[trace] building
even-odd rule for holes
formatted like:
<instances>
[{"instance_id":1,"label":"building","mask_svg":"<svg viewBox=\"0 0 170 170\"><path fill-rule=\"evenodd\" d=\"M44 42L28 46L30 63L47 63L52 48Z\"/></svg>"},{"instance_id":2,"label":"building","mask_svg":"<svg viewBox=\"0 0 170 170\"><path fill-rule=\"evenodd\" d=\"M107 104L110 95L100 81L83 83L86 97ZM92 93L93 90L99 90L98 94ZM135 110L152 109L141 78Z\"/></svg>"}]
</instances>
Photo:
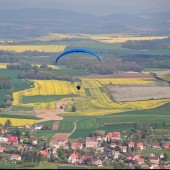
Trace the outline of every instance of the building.
<instances>
[{"instance_id":1,"label":"building","mask_svg":"<svg viewBox=\"0 0 170 170\"><path fill-rule=\"evenodd\" d=\"M86 137L86 147L90 147L95 148L97 147L97 138L93 137Z\"/></svg>"},{"instance_id":2,"label":"building","mask_svg":"<svg viewBox=\"0 0 170 170\"><path fill-rule=\"evenodd\" d=\"M0 143L7 143L8 139L9 138L0 136Z\"/></svg>"},{"instance_id":3,"label":"building","mask_svg":"<svg viewBox=\"0 0 170 170\"><path fill-rule=\"evenodd\" d=\"M127 146L122 146L122 152L126 153L127 151Z\"/></svg>"},{"instance_id":4,"label":"building","mask_svg":"<svg viewBox=\"0 0 170 170\"><path fill-rule=\"evenodd\" d=\"M110 146L112 147L110 148L115 148L117 145L116 144L112 142Z\"/></svg>"},{"instance_id":5,"label":"building","mask_svg":"<svg viewBox=\"0 0 170 170\"><path fill-rule=\"evenodd\" d=\"M159 155L160 159L164 159L164 154L162 153L160 153L160 157Z\"/></svg>"},{"instance_id":6,"label":"building","mask_svg":"<svg viewBox=\"0 0 170 170\"><path fill-rule=\"evenodd\" d=\"M112 137L111 139L114 140L120 140L120 132L113 132Z\"/></svg>"},{"instance_id":7,"label":"building","mask_svg":"<svg viewBox=\"0 0 170 170\"><path fill-rule=\"evenodd\" d=\"M136 158L136 163L140 165L143 164L144 164L144 158L138 158L137 160Z\"/></svg>"},{"instance_id":8,"label":"building","mask_svg":"<svg viewBox=\"0 0 170 170\"><path fill-rule=\"evenodd\" d=\"M37 130L41 130L43 127L43 125L38 125L40 124L36 125L35 126L36 131Z\"/></svg>"},{"instance_id":9,"label":"building","mask_svg":"<svg viewBox=\"0 0 170 170\"><path fill-rule=\"evenodd\" d=\"M81 159L82 159L82 163L84 163L88 162L93 163L93 159L92 156L88 155L83 155Z\"/></svg>"},{"instance_id":10,"label":"building","mask_svg":"<svg viewBox=\"0 0 170 170\"><path fill-rule=\"evenodd\" d=\"M78 155L77 153L72 153L68 159L68 163L75 164L77 163Z\"/></svg>"},{"instance_id":11,"label":"building","mask_svg":"<svg viewBox=\"0 0 170 170\"><path fill-rule=\"evenodd\" d=\"M134 148L135 145L134 142L133 143L132 141L128 143L128 147L130 148Z\"/></svg>"},{"instance_id":12,"label":"building","mask_svg":"<svg viewBox=\"0 0 170 170\"><path fill-rule=\"evenodd\" d=\"M104 166L103 165L102 161L99 159L95 161L94 160L93 165L100 167Z\"/></svg>"},{"instance_id":13,"label":"building","mask_svg":"<svg viewBox=\"0 0 170 170\"><path fill-rule=\"evenodd\" d=\"M72 142L71 145L71 149L75 150L78 149L82 149L83 146L81 142Z\"/></svg>"},{"instance_id":14,"label":"building","mask_svg":"<svg viewBox=\"0 0 170 170\"><path fill-rule=\"evenodd\" d=\"M169 149L170 145L169 143L165 143L164 145L163 143L163 148L165 149Z\"/></svg>"},{"instance_id":15,"label":"building","mask_svg":"<svg viewBox=\"0 0 170 170\"><path fill-rule=\"evenodd\" d=\"M137 143L137 149L140 150L144 149L144 146L142 142L138 142L140 143Z\"/></svg>"},{"instance_id":16,"label":"building","mask_svg":"<svg viewBox=\"0 0 170 170\"><path fill-rule=\"evenodd\" d=\"M3 127L1 130L1 134L3 134L7 133L7 129Z\"/></svg>"},{"instance_id":17,"label":"building","mask_svg":"<svg viewBox=\"0 0 170 170\"><path fill-rule=\"evenodd\" d=\"M17 154L12 154L14 155L11 155L9 159L11 160L15 160L20 161L21 160L21 156Z\"/></svg>"},{"instance_id":18,"label":"building","mask_svg":"<svg viewBox=\"0 0 170 170\"><path fill-rule=\"evenodd\" d=\"M159 157L150 157L149 159L152 165L153 164L159 164Z\"/></svg>"},{"instance_id":19,"label":"building","mask_svg":"<svg viewBox=\"0 0 170 170\"><path fill-rule=\"evenodd\" d=\"M135 160L135 155L127 155L126 158L126 160Z\"/></svg>"},{"instance_id":20,"label":"building","mask_svg":"<svg viewBox=\"0 0 170 170\"><path fill-rule=\"evenodd\" d=\"M151 147L152 145L152 148L157 149L161 147L156 143L152 143Z\"/></svg>"},{"instance_id":21,"label":"building","mask_svg":"<svg viewBox=\"0 0 170 170\"><path fill-rule=\"evenodd\" d=\"M6 151L6 147L0 146L0 153L4 153L2 152Z\"/></svg>"},{"instance_id":22,"label":"building","mask_svg":"<svg viewBox=\"0 0 170 170\"><path fill-rule=\"evenodd\" d=\"M9 136L8 139L7 143L13 145L18 145L18 137L16 136Z\"/></svg>"},{"instance_id":23,"label":"building","mask_svg":"<svg viewBox=\"0 0 170 170\"><path fill-rule=\"evenodd\" d=\"M40 154L44 156L44 157L48 157L49 155L49 151L47 150L43 150L39 152L41 153Z\"/></svg>"},{"instance_id":24,"label":"building","mask_svg":"<svg viewBox=\"0 0 170 170\"><path fill-rule=\"evenodd\" d=\"M121 154L120 152L112 150L112 154L114 159L119 159L119 158Z\"/></svg>"},{"instance_id":25,"label":"building","mask_svg":"<svg viewBox=\"0 0 170 170\"><path fill-rule=\"evenodd\" d=\"M57 137L53 138L53 139L50 144L51 146L56 148L63 147L66 145L67 145L68 141L68 138L66 137Z\"/></svg>"}]
</instances>

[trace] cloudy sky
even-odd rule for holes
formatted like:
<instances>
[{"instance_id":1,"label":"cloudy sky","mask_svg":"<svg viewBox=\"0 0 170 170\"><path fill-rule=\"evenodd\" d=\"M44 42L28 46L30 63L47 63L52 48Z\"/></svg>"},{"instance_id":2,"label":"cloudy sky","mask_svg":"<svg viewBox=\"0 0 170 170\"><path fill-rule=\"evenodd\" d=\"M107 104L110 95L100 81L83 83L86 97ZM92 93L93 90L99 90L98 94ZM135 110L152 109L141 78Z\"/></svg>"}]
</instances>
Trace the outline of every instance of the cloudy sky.
<instances>
[{"instance_id":1,"label":"cloudy sky","mask_svg":"<svg viewBox=\"0 0 170 170\"><path fill-rule=\"evenodd\" d=\"M115 13L137 13L141 12L158 11L170 11L170 0L0 0L0 10L3 9L9 9L30 8L50 8L63 9L92 14L99 15L105 15Z\"/></svg>"}]
</instances>

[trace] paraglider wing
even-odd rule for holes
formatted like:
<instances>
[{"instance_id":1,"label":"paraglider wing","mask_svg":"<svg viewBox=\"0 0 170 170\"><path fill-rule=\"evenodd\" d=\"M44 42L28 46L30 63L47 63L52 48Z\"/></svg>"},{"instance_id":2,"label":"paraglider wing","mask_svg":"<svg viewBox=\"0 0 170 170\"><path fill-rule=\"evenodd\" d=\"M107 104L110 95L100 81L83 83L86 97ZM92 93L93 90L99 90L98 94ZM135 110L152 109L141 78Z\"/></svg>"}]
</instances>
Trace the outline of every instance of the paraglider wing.
<instances>
[{"instance_id":1,"label":"paraglider wing","mask_svg":"<svg viewBox=\"0 0 170 170\"><path fill-rule=\"evenodd\" d=\"M96 56L96 57L101 63L100 57L96 54L93 52L89 50L83 49L71 49L73 50L69 50L62 53L57 57L56 62L58 62L58 61L62 56L72 53L79 52L91 54L91 55Z\"/></svg>"}]
</instances>

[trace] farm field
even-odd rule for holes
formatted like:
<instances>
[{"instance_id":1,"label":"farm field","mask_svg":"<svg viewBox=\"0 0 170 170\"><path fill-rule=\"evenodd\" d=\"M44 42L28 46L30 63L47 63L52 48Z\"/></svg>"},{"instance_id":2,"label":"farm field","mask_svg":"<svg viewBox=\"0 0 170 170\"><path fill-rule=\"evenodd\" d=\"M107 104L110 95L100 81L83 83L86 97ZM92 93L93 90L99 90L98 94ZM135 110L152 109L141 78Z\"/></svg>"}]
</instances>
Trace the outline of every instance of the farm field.
<instances>
[{"instance_id":1,"label":"farm field","mask_svg":"<svg viewBox=\"0 0 170 170\"><path fill-rule=\"evenodd\" d=\"M0 123L3 124L7 121L6 120L10 119L12 127L13 126L22 126L27 125L25 124L31 125L35 124L37 120L33 119L25 119L11 118L0 118Z\"/></svg>"},{"instance_id":2,"label":"farm field","mask_svg":"<svg viewBox=\"0 0 170 170\"><path fill-rule=\"evenodd\" d=\"M132 35L128 35L123 33L121 34L54 34L50 33L49 35L43 36L39 38L36 39L39 40L47 41L52 40L61 40L67 38L67 39L76 38L86 39L88 38L92 40L95 40L100 41L106 43L116 43L125 42L129 40L146 40L163 39L168 37L166 36L148 36L144 37Z\"/></svg>"},{"instance_id":3,"label":"farm field","mask_svg":"<svg viewBox=\"0 0 170 170\"><path fill-rule=\"evenodd\" d=\"M34 83L34 87L29 89L24 90L13 93L14 101L12 106L25 106L34 107L37 109L52 109L56 108L56 100L63 99L63 100L69 98L76 97L83 97L84 100L73 101L67 105L65 114L72 115L86 115L90 116L107 114L114 113L124 112L126 111L154 108L169 102L170 99L155 100L127 102L114 102L110 97L109 92L105 90L103 84L110 84L110 81L116 82L114 78L112 79L99 79L99 81L95 79L86 79L82 78L82 87L80 91L76 90L77 83L72 84L72 83L66 81L52 80L32 80ZM134 78L133 81L130 78L124 79L119 78L118 80L123 82L120 83L124 85L126 84L130 85L138 84L142 84L141 82L145 82L144 84L153 84L162 82L152 78ZM77 111L75 112L69 112L74 104ZM100 82L101 80L105 83ZM62 96L62 98L59 97Z\"/></svg>"},{"instance_id":4,"label":"farm field","mask_svg":"<svg viewBox=\"0 0 170 170\"><path fill-rule=\"evenodd\" d=\"M0 45L0 50L10 51L14 51L20 53L26 51L31 51L46 52L60 52L64 51L64 50L66 46L64 45Z\"/></svg>"},{"instance_id":5,"label":"farm field","mask_svg":"<svg viewBox=\"0 0 170 170\"><path fill-rule=\"evenodd\" d=\"M70 121L74 121L78 120L76 124L77 124L77 127L74 133L70 136L71 138L86 137L90 134L88 133L98 130L105 130L106 132L113 131L122 131L126 129L127 130L133 130L134 126L133 124L137 122L142 123L148 123L146 122L153 123L157 123L166 122L168 125L170 121L170 115L169 111L170 107L170 103L164 105L157 108L142 110L138 110L134 111L124 112L117 114L112 114L100 116L83 117L82 116L76 117L64 116L64 119L61 121L64 122L70 120ZM164 133L169 135L169 132Z\"/></svg>"},{"instance_id":6,"label":"farm field","mask_svg":"<svg viewBox=\"0 0 170 170\"><path fill-rule=\"evenodd\" d=\"M136 86L122 86L124 87L118 86L109 86L111 85L107 86L112 95L116 102L117 101L133 101L144 100L157 99L161 99L170 98L170 87L162 86L152 86L148 87Z\"/></svg>"}]
</instances>

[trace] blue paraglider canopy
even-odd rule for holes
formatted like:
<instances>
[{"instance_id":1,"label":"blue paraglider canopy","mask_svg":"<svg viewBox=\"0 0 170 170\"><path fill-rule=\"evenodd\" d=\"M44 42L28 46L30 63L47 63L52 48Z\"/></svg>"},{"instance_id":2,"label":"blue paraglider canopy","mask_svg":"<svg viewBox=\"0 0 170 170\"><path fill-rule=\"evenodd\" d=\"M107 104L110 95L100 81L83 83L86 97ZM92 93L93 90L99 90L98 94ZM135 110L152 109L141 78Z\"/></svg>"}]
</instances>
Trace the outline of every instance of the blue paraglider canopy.
<instances>
[{"instance_id":1,"label":"blue paraglider canopy","mask_svg":"<svg viewBox=\"0 0 170 170\"><path fill-rule=\"evenodd\" d=\"M72 53L78 53L79 52L86 53L90 54L94 56L101 62L101 60L99 56L95 53L89 50L85 49L71 49L73 50L69 50L62 53L57 57L56 61L57 63L59 59L65 55Z\"/></svg>"}]
</instances>

